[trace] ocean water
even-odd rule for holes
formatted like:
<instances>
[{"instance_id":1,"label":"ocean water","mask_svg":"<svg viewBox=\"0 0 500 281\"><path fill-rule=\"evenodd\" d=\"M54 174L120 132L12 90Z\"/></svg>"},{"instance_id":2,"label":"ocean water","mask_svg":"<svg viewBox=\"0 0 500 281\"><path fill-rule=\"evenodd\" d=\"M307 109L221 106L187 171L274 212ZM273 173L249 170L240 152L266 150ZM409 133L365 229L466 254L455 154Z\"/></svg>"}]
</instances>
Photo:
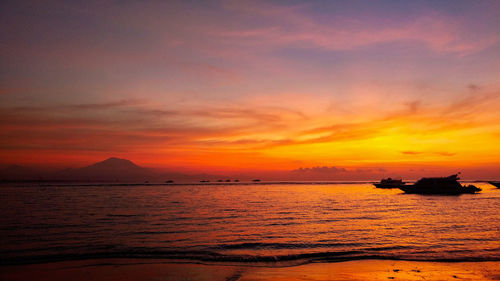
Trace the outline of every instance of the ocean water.
<instances>
[{"instance_id":1,"label":"ocean water","mask_svg":"<svg viewBox=\"0 0 500 281\"><path fill-rule=\"evenodd\" d=\"M88 259L111 258L178 259L198 262L231 263L264 263L268 264L322 262L373 258L444 261L471 261L500 260L500 190L485 183L476 184L484 190L480 194L453 196L404 195L399 189L377 189L369 184L262 184L131 186L70 186L28 187L0 186L0 264L15 264Z\"/></svg>"}]
</instances>

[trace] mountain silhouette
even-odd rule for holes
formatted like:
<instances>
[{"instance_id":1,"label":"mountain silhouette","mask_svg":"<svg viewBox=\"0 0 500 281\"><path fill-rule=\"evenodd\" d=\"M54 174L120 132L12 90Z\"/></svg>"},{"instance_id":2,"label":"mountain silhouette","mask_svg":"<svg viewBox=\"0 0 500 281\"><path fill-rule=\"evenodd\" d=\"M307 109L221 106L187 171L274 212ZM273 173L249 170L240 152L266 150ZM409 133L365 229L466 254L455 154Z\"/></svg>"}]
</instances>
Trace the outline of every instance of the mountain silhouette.
<instances>
[{"instance_id":1,"label":"mountain silhouette","mask_svg":"<svg viewBox=\"0 0 500 281\"><path fill-rule=\"evenodd\" d=\"M142 167L126 159L112 157L105 160L80 168L72 168L56 171L51 171L40 169L32 168L16 165L12 165L0 170L0 181L55 181L78 182L108 182L131 183L142 183L146 181L163 183L168 180L189 182L205 179L213 180L222 176L204 174L192 175L166 171L161 171L149 168Z\"/></svg>"},{"instance_id":2,"label":"mountain silhouette","mask_svg":"<svg viewBox=\"0 0 500 281\"><path fill-rule=\"evenodd\" d=\"M113 181L117 182L138 181L145 181L153 178L157 179L159 175L154 170L138 166L129 160L112 157L85 167L68 169L62 171L55 175L55 178L64 180L87 181L95 182L98 181Z\"/></svg>"},{"instance_id":3,"label":"mountain silhouette","mask_svg":"<svg viewBox=\"0 0 500 281\"><path fill-rule=\"evenodd\" d=\"M149 169L143 168L135 164L131 161L126 159L122 159L114 157L112 157L102 161L79 169L82 171L106 171L104 170L111 171L145 171Z\"/></svg>"}]
</instances>

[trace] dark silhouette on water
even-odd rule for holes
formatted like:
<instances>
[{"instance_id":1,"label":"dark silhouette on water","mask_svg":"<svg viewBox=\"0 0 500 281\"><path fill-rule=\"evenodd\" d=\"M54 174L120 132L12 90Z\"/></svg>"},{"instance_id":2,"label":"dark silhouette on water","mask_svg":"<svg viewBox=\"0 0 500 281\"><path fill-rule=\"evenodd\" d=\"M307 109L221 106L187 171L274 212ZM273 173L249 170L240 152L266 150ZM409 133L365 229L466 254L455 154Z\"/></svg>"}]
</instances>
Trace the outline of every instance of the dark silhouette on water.
<instances>
[{"instance_id":1,"label":"dark silhouette on water","mask_svg":"<svg viewBox=\"0 0 500 281\"><path fill-rule=\"evenodd\" d=\"M488 183L498 188L500 188L500 181L489 181Z\"/></svg>"},{"instance_id":2,"label":"dark silhouette on water","mask_svg":"<svg viewBox=\"0 0 500 281\"><path fill-rule=\"evenodd\" d=\"M446 177L442 177L422 178L412 185L406 185L398 187L406 193L415 194L432 194L455 195L467 193L472 194L481 191L481 189L473 185L462 185L458 182L459 178L457 174Z\"/></svg>"},{"instance_id":3,"label":"dark silhouette on water","mask_svg":"<svg viewBox=\"0 0 500 281\"><path fill-rule=\"evenodd\" d=\"M403 179L393 179L389 177L390 178L384 179L383 179L378 183L374 183L375 187L380 188L397 188L406 184L401 180Z\"/></svg>"}]
</instances>

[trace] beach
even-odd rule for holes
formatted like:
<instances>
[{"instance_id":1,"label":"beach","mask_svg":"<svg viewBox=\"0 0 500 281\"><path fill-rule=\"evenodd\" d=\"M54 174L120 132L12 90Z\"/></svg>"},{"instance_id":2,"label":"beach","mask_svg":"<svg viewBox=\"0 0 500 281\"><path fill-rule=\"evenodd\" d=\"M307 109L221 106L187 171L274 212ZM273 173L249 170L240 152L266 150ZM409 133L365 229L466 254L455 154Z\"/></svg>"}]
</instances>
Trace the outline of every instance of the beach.
<instances>
[{"instance_id":1,"label":"beach","mask_svg":"<svg viewBox=\"0 0 500 281\"><path fill-rule=\"evenodd\" d=\"M74 280L74 281L87 280L105 281L112 280L129 281L133 280L154 281L162 280L181 281L195 280L206 281L212 280L241 281L294 280L298 281L313 280L347 280L351 281L372 280L500 280L500 262L432 262L381 260L364 260L328 263L315 263L295 266L277 267L262 265L240 265L236 264L228 265L189 263L180 261L162 260L149 261L138 259L107 259L103 260L73 261L28 265L4 266L0 268L0 279L14 281L28 280L39 281Z\"/></svg>"}]
</instances>

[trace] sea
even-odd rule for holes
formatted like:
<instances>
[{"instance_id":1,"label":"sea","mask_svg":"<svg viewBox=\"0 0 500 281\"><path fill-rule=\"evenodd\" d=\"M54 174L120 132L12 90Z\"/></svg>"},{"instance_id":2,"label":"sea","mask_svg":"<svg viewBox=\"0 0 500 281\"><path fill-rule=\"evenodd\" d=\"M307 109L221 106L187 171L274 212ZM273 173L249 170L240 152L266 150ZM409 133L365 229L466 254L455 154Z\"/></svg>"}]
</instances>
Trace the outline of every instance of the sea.
<instances>
[{"instance_id":1,"label":"sea","mask_svg":"<svg viewBox=\"0 0 500 281\"><path fill-rule=\"evenodd\" d=\"M432 261L500 261L500 190L486 183L473 183L482 189L481 193L455 196L404 194L400 189L379 189L367 182L334 183L308 182L262 183L140 185L134 184L69 184L35 185L5 184L0 187L0 265L27 264L90 259L127 258L151 260L156 259L206 263L239 263L264 264L272 266L367 259L382 259Z\"/></svg>"}]
</instances>

